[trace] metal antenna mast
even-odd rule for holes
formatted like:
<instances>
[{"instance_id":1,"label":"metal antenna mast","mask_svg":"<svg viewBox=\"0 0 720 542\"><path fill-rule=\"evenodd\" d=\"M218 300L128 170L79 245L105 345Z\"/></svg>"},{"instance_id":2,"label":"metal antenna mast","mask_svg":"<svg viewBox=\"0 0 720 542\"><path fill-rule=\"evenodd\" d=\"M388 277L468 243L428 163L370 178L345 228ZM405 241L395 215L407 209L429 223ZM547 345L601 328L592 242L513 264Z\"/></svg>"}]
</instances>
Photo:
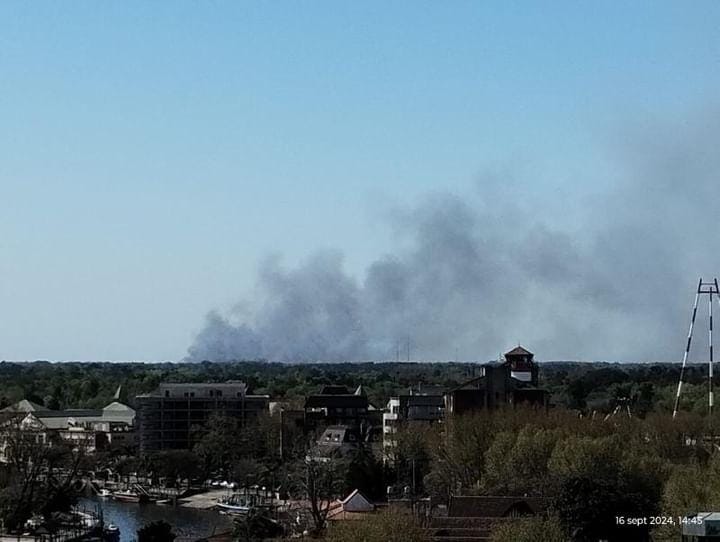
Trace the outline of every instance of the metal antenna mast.
<instances>
[{"instance_id":1,"label":"metal antenna mast","mask_svg":"<svg viewBox=\"0 0 720 542\"><path fill-rule=\"evenodd\" d=\"M714 287L710 290L709 297L708 311L709 325L709 357L708 380L708 412L710 416L712 415L714 398L713 395L713 318L712 304L713 298L713 293L717 293L720 296L717 286L717 279L715 278L712 285Z\"/></svg>"},{"instance_id":2,"label":"metal antenna mast","mask_svg":"<svg viewBox=\"0 0 720 542\"><path fill-rule=\"evenodd\" d=\"M708 338L709 353L708 372L708 413L712 414L714 401L713 392L713 313L712 309L713 295L717 298L720 304L720 291L717 278L710 282L705 282L700 278L695 298L685 351L684 353L673 413L673 419L677 415L685 371L692 340L693 330L697 314L698 303L700 295L706 294L709 296L708 301L708 323L709 327Z\"/></svg>"}]
</instances>

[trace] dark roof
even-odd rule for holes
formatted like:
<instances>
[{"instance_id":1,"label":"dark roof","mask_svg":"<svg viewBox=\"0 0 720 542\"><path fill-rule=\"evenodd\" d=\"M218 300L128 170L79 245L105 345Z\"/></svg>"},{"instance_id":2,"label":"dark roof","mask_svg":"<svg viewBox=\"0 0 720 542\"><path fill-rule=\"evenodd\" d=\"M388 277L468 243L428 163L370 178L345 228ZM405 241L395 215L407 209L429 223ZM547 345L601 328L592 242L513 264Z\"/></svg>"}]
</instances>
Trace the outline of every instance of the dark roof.
<instances>
[{"instance_id":1,"label":"dark roof","mask_svg":"<svg viewBox=\"0 0 720 542\"><path fill-rule=\"evenodd\" d=\"M16 403L5 408L1 411L8 412L32 412L36 411L49 410L43 406L33 402L26 399L22 399Z\"/></svg>"},{"instance_id":2,"label":"dark roof","mask_svg":"<svg viewBox=\"0 0 720 542\"><path fill-rule=\"evenodd\" d=\"M47 410L32 412L33 415L38 418L65 417L101 417L103 413L103 410L81 409L70 409L57 411L51 410Z\"/></svg>"},{"instance_id":3,"label":"dark roof","mask_svg":"<svg viewBox=\"0 0 720 542\"><path fill-rule=\"evenodd\" d=\"M416 406L444 406L444 395L408 395L400 397L401 404L404 404L409 407Z\"/></svg>"},{"instance_id":4,"label":"dark roof","mask_svg":"<svg viewBox=\"0 0 720 542\"><path fill-rule=\"evenodd\" d=\"M347 394L340 395L334 394L328 395L312 395L307 397L305 403L305 408L322 408L326 407L335 408L368 408L368 401L367 397L361 395Z\"/></svg>"},{"instance_id":5,"label":"dark roof","mask_svg":"<svg viewBox=\"0 0 720 542\"><path fill-rule=\"evenodd\" d=\"M531 513L536 514L546 511L550 504L550 500L538 497L490 496L452 496L448 510L448 517L484 517L497 518L507 516L510 512L527 510Z\"/></svg>"},{"instance_id":6,"label":"dark roof","mask_svg":"<svg viewBox=\"0 0 720 542\"><path fill-rule=\"evenodd\" d=\"M485 389L485 385L478 385L479 381L483 380L487 377L483 376L478 376L467 381L451 389L446 393L450 393L461 390L466 389L470 390Z\"/></svg>"},{"instance_id":7,"label":"dark roof","mask_svg":"<svg viewBox=\"0 0 720 542\"><path fill-rule=\"evenodd\" d=\"M346 386L340 385L326 385L320 390L320 395L347 395L351 393Z\"/></svg>"},{"instance_id":8,"label":"dark roof","mask_svg":"<svg viewBox=\"0 0 720 542\"><path fill-rule=\"evenodd\" d=\"M444 391L444 387L439 385L424 384L420 384L411 388L408 394L413 395L442 395Z\"/></svg>"},{"instance_id":9,"label":"dark roof","mask_svg":"<svg viewBox=\"0 0 720 542\"><path fill-rule=\"evenodd\" d=\"M531 352L522 347L523 346L518 345L518 346L509 351L510 352L505 353L505 356L509 356L528 355L532 356L535 355Z\"/></svg>"}]
</instances>

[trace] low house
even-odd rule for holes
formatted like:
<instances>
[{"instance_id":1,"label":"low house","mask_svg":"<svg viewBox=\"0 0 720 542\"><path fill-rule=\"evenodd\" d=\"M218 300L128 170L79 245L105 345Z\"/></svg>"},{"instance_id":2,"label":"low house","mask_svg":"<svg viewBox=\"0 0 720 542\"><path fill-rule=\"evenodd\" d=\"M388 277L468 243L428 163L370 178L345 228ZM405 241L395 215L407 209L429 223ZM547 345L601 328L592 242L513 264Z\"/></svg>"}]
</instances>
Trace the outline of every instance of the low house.
<instances>
[{"instance_id":1,"label":"low house","mask_svg":"<svg viewBox=\"0 0 720 542\"><path fill-rule=\"evenodd\" d=\"M376 506L361 492L357 488L348 495L348 496L341 500L334 501L329 507L327 517L327 521L352 520L363 519L376 510Z\"/></svg>"},{"instance_id":2,"label":"low house","mask_svg":"<svg viewBox=\"0 0 720 542\"><path fill-rule=\"evenodd\" d=\"M508 517L531 516L543 513L548 510L550 502L547 498L535 497L501 496L452 496L448 508L448 516L455 517L478 517L499 518Z\"/></svg>"},{"instance_id":3,"label":"low house","mask_svg":"<svg viewBox=\"0 0 720 542\"><path fill-rule=\"evenodd\" d=\"M37 447L47 447L51 446L51 436L45 428L34 418L30 414L16 413L0 412L0 463L7 463L18 458L17 453L22 454L26 446Z\"/></svg>"},{"instance_id":4,"label":"low house","mask_svg":"<svg viewBox=\"0 0 720 542\"><path fill-rule=\"evenodd\" d=\"M315 445L310 451L308 457L317 460L324 460L344 457L358 449L359 445L361 441L361 437L356 427L344 426L331 426L326 428L316 441Z\"/></svg>"},{"instance_id":5,"label":"low house","mask_svg":"<svg viewBox=\"0 0 720 542\"><path fill-rule=\"evenodd\" d=\"M490 496L452 496L449 504L447 516L433 517L430 522L431 534L435 540L453 539L472 540L488 540L494 527L500 523L512 521L519 517L532 516L546 513L550 504L549 499L506 496L502 497Z\"/></svg>"},{"instance_id":6,"label":"low house","mask_svg":"<svg viewBox=\"0 0 720 542\"><path fill-rule=\"evenodd\" d=\"M89 453L110 446L128 447L134 444L134 428L135 412L132 408L117 401L111 403L102 409L78 409L52 410L27 400L23 400L2 410L7 419L5 426L6 431L17 429L28 434L33 434L36 441L50 445L56 438L73 446L81 448Z\"/></svg>"}]
</instances>

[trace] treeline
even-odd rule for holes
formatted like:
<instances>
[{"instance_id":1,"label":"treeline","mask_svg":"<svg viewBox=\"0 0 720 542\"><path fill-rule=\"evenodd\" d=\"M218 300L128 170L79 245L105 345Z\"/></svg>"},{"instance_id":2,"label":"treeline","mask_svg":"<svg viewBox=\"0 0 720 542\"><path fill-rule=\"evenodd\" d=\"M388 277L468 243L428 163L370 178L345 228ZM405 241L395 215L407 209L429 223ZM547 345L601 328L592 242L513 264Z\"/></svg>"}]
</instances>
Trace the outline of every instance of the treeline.
<instances>
[{"instance_id":1,"label":"treeline","mask_svg":"<svg viewBox=\"0 0 720 542\"><path fill-rule=\"evenodd\" d=\"M357 363L285 364L261 362L204 363L55 363L43 362L21 363L1 362L0 367L0 408L24 398L53 409L74 408L100 408L111 401L120 385L122 400L132 406L136 395L152 391L161 382L220 382L228 380L243 380L254 393L266 393L276 400L283 400L299 406L306 395L313 393L327 383L343 384L351 388L362 385L374 406L382 408L390 396L414 386L429 385L450 389L479 374L479 363ZM540 364L540 384L551 392L553 405L589 412L593 411L608 412L621 402L628 405L635 414L671 411L680 370L679 364L631 364L549 362ZM687 393L683 395L683 410L701 413L706 409L706 385L707 366L691 364L686 371Z\"/></svg>"},{"instance_id":2,"label":"treeline","mask_svg":"<svg viewBox=\"0 0 720 542\"><path fill-rule=\"evenodd\" d=\"M434 502L449 502L451 495L531 496L545 498L549 513L533 519L511 523L497 529L493 539L501 542L626 540L645 541L653 534L655 540L677 540L680 532L680 517L698 510L715 509L720 503L717 483L708 479L720 470L720 462L712 444L702 439L710 430L709 419L685 412L676 418L653 413L643 419L619 415L608 419L577 416L574 412L558 408L551 411L510 408L449 419L444 427L407 424L399 433L394 468L400 482L417 487L417 493L432 496ZM674 523L660 529L650 524L634 526L617 522L616 517L651 518L662 516L673 518ZM408 473L407 465L415 467Z\"/></svg>"},{"instance_id":3,"label":"treeline","mask_svg":"<svg viewBox=\"0 0 720 542\"><path fill-rule=\"evenodd\" d=\"M383 500L387 486L398 489L397 496L430 497L435 505L449 503L453 495L526 496L543 498L548 510L538 517L499 523L492 536L495 542L625 541L678 540L683 516L702 510L712 510L720 506L720 458L709 435L719 421L686 412L674 419L666 414L649 413L644 419L619 415L608 418L583 416L562 408L546 410L519 407L455 417L442 424L406 423L399 425L392 456L380 457L364 442L327 462L314 460L314 440L285 426L287 441L294 443L279 457L280 417L261 417L254 426L242 427L228 419L214 418L192 450L161 452L144 456L94 456L96 463L109 466L121 475L141 474L174 486L189 478L217 477L244 485L272 486L293 499L307 499L307 521L301 530L311 529L316 535L324 534L327 540L425 541L430 531L419 530L406 517L370 516L347 533L347 525L327 523L328 503L358 489L375 501ZM664 526L619 524L616 518L672 518L673 523ZM388 537L389 524L403 525L402 530Z\"/></svg>"}]
</instances>

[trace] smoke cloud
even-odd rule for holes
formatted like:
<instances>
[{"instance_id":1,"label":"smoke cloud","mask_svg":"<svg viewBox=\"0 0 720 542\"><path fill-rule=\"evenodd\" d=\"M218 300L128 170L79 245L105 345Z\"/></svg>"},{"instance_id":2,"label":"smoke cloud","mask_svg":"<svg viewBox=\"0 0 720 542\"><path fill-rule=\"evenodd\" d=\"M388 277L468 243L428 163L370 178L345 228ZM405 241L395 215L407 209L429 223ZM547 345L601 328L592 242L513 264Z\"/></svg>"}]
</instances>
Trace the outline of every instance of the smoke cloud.
<instances>
[{"instance_id":1,"label":"smoke cloud","mask_svg":"<svg viewBox=\"0 0 720 542\"><path fill-rule=\"evenodd\" d=\"M600 194L561 198L554 201L527 201L521 187L505 190L481 182L475 194L434 193L412 208L399 209L389 225L403 240L403 248L372 262L359 280L344 271L342 252L321 252L310 255L300 267L285 270L278 259L270 259L260 268L255 297L236 314L211 313L187 354L190 360L356 361L406 358L408 346L413 360L487 360L521 342L544 359L599 359L626 361L676 361L682 353L694 288L700 275L710 279L720 273L717 236L720 205L720 111L711 110L672 125L660 125L620 135L613 150L615 177ZM580 216L581 226L571 229L554 215L559 210Z\"/></svg>"}]
</instances>

